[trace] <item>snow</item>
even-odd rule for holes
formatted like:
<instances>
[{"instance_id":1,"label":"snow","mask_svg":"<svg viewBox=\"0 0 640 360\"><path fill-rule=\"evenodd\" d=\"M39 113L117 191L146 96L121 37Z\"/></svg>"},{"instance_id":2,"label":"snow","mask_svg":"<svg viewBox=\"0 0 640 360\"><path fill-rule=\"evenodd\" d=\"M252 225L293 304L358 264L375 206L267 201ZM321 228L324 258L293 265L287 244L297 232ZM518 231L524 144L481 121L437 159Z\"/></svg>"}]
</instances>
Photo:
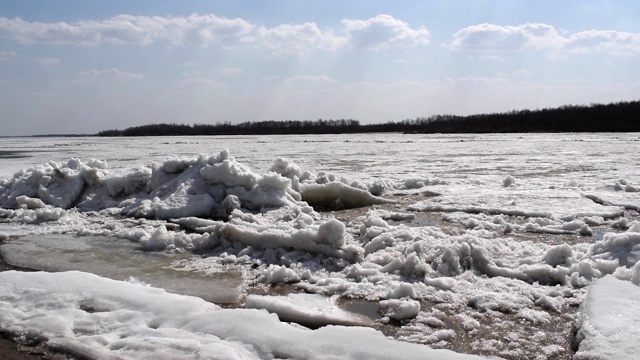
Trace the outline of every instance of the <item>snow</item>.
<instances>
[{"instance_id":1,"label":"snow","mask_svg":"<svg viewBox=\"0 0 640 360\"><path fill-rule=\"evenodd\" d=\"M598 280L590 286L587 297L581 308L581 315L577 338L579 346L575 359L633 359L640 350L640 310L640 287L628 281L621 280L609 275Z\"/></svg>"},{"instance_id":2,"label":"snow","mask_svg":"<svg viewBox=\"0 0 640 360\"><path fill-rule=\"evenodd\" d=\"M329 208L349 208L366 206L376 204L388 203L393 201L374 196L367 190L355 188L340 182L332 182L325 184L311 184L303 188L302 194L302 199L311 205Z\"/></svg>"},{"instance_id":3,"label":"snow","mask_svg":"<svg viewBox=\"0 0 640 360\"><path fill-rule=\"evenodd\" d=\"M5 333L28 342L42 341L42 332L57 336L48 345L91 357L113 355L171 357L212 352L233 358L338 356L376 354L378 344L398 356L420 344L467 353L506 358L570 358L572 326L583 317L587 325L599 315L583 315L610 297L597 289L601 281L612 278L634 286L640 282L640 222L638 216L640 174L638 134L531 134L441 135L363 134L320 136L146 138L0 139L0 149L23 153L28 156L0 163L0 252L9 263L38 270L57 271L78 270L103 276L50 274L52 282L66 284L58 292L27 275L2 291L2 306L32 313L2 320ZM156 290L155 296L176 302L196 296L235 309L211 309L219 318L193 315L190 329L159 306L151 322L134 286ZM613 346L586 326L581 347L586 357ZM104 296L117 302L107 314L79 304L79 297L98 299ZM376 315L373 320L345 311L344 303L365 302ZM118 316L115 333L70 333L74 323L95 330L109 327ZM100 283L118 294L84 291L81 282ZM354 316L368 329L335 326ZM54 313L41 306L47 293L52 293L50 306L68 311ZM39 312L46 321L22 321ZM247 307L257 307L278 313L281 318ZM57 297L71 299L68 307ZM391 340L371 328L382 329ZM321 328L310 331L299 324Z\"/></svg>"},{"instance_id":4,"label":"snow","mask_svg":"<svg viewBox=\"0 0 640 360\"><path fill-rule=\"evenodd\" d=\"M412 300L407 298L405 299L396 299L384 300L380 302L381 309L383 314L388 317L397 320L404 320L414 318L419 314L420 310L420 305L418 301Z\"/></svg>"},{"instance_id":5,"label":"snow","mask_svg":"<svg viewBox=\"0 0 640 360\"><path fill-rule=\"evenodd\" d=\"M471 359L476 357L443 350L432 350L425 346L390 340L371 328L330 326L315 330L302 329L279 321L278 317L259 310L249 309L223 309L200 298L171 294L157 288L111 280L80 272L46 273L26 273L7 271L0 274L0 330L10 334L22 334L33 342L44 343L56 349L91 358L116 357L131 359L176 358L181 357L212 358L295 358L318 359L336 358L367 359L378 357L393 359Z\"/></svg>"},{"instance_id":6,"label":"snow","mask_svg":"<svg viewBox=\"0 0 640 360\"><path fill-rule=\"evenodd\" d=\"M373 325L373 321L361 315L353 314L341 309L337 306L335 298L314 294L290 294L286 296L270 296L248 295L245 301L245 308L263 309L276 314L283 321L288 321L293 322L314 328L330 325L369 326Z\"/></svg>"}]
</instances>

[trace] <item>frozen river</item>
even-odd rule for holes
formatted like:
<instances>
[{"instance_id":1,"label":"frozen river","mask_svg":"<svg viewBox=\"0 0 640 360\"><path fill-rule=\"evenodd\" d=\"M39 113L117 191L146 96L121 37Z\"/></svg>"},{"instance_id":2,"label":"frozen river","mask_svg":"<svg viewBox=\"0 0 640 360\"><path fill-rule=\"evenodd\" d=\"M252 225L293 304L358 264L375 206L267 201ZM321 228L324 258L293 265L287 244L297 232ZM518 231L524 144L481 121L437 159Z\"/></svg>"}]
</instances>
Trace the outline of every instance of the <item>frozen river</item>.
<instances>
[{"instance_id":1,"label":"frozen river","mask_svg":"<svg viewBox=\"0 0 640 360\"><path fill-rule=\"evenodd\" d=\"M54 273L0 272L0 331L20 341L91 357L318 358L325 356L368 358L386 348L386 357L402 358L488 356L508 358L610 358L632 353L640 340L633 304L640 304L637 286L640 281L640 133L622 134L489 134L449 135L385 134L273 136L111 138L0 138L0 249L0 253L9 265Z\"/></svg>"}]
</instances>

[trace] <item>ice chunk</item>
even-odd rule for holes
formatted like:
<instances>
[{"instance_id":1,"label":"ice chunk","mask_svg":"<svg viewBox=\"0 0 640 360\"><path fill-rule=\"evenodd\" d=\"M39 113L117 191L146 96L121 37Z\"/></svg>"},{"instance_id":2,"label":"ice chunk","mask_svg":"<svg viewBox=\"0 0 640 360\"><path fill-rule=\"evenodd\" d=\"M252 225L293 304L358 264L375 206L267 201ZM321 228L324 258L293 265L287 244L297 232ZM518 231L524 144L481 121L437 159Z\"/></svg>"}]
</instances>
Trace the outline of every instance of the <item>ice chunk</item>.
<instances>
[{"instance_id":1,"label":"ice chunk","mask_svg":"<svg viewBox=\"0 0 640 360\"><path fill-rule=\"evenodd\" d=\"M17 200L18 205L26 207L28 209L37 209L42 208L46 205L45 204L41 199L37 198L31 198L24 195L23 195L16 197L16 202Z\"/></svg>"},{"instance_id":2,"label":"ice chunk","mask_svg":"<svg viewBox=\"0 0 640 360\"><path fill-rule=\"evenodd\" d=\"M416 299L417 295L414 288L411 284L403 282L399 284L394 288L389 291L386 295L387 299L396 299L407 298Z\"/></svg>"},{"instance_id":3,"label":"ice chunk","mask_svg":"<svg viewBox=\"0 0 640 360\"><path fill-rule=\"evenodd\" d=\"M303 325L315 328L328 325L371 326L373 322L368 318L361 315L348 312L338 307L335 298L313 294L295 293L284 296L270 296L248 295L245 304L246 308L265 309L272 313L276 313L282 321L294 322Z\"/></svg>"},{"instance_id":4,"label":"ice chunk","mask_svg":"<svg viewBox=\"0 0 640 360\"><path fill-rule=\"evenodd\" d=\"M246 189L250 189L258 183L260 176L254 173L246 166L234 160L225 159L220 163L211 165L207 165L200 170L200 173L205 180L211 184L223 184L228 187L233 187L240 186Z\"/></svg>"},{"instance_id":5,"label":"ice chunk","mask_svg":"<svg viewBox=\"0 0 640 360\"><path fill-rule=\"evenodd\" d=\"M276 265L270 265L265 271L262 277L261 276L261 281L271 284L280 283L287 283L296 282L300 281L300 277L295 271L284 266Z\"/></svg>"},{"instance_id":6,"label":"ice chunk","mask_svg":"<svg viewBox=\"0 0 640 360\"><path fill-rule=\"evenodd\" d=\"M380 305L381 311L384 315L390 318L397 320L404 320L416 317L420 311L420 302L410 299L406 298L404 299L394 299L384 300L380 301Z\"/></svg>"},{"instance_id":7,"label":"ice chunk","mask_svg":"<svg viewBox=\"0 0 640 360\"><path fill-rule=\"evenodd\" d=\"M239 219L233 219L228 223L226 223L219 228L219 236L225 240L238 243L258 249L273 248L289 248L327 255L332 257L343 258L350 261L357 261L361 256L360 249L344 245L344 239L346 235L344 224L335 219L331 219L317 226L311 225L298 230L295 226L271 227L248 223Z\"/></svg>"},{"instance_id":8,"label":"ice chunk","mask_svg":"<svg viewBox=\"0 0 640 360\"><path fill-rule=\"evenodd\" d=\"M273 162L269 170L279 174L292 180L294 177L301 178L303 177L303 172L301 168L288 159L281 157L277 157Z\"/></svg>"},{"instance_id":9,"label":"ice chunk","mask_svg":"<svg viewBox=\"0 0 640 360\"><path fill-rule=\"evenodd\" d=\"M514 185L515 183L515 179L513 176L509 175L507 175L507 176L503 181L503 185L504 187L508 187Z\"/></svg>"},{"instance_id":10,"label":"ice chunk","mask_svg":"<svg viewBox=\"0 0 640 360\"><path fill-rule=\"evenodd\" d=\"M596 281L589 289L586 300L582 303L578 331L576 336L579 347L573 359L620 359L631 358L640 352L640 308L640 287L628 281L619 280L612 276L606 276Z\"/></svg>"},{"instance_id":11,"label":"ice chunk","mask_svg":"<svg viewBox=\"0 0 640 360\"><path fill-rule=\"evenodd\" d=\"M103 358L114 356L129 358L219 358L224 355L230 358L283 358L316 359L338 358L361 359L383 358L388 359L480 359L476 356L461 354L446 350L434 350L425 346L390 340L374 329L361 327L328 326L315 330L302 329L279 321L277 317L260 310L250 309L222 309L199 298L170 294L160 289L101 278L94 275L77 272L53 273L30 273L10 271L0 273L0 329L7 337L21 337L25 342L46 339L45 345L73 354L82 354L90 358Z\"/></svg>"},{"instance_id":12,"label":"ice chunk","mask_svg":"<svg viewBox=\"0 0 640 360\"><path fill-rule=\"evenodd\" d=\"M620 265L627 266L633 265L640 260L640 233L630 232L624 233L609 233L605 234L603 240L597 242L592 246L591 251L594 258L605 260L617 260Z\"/></svg>"},{"instance_id":13,"label":"ice chunk","mask_svg":"<svg viewBox=\"0 0 640 360\"><path fill-rule=\"evenodd\" d=\"M554 267L559 265L566 266L570 266L572 262L572 250L570 246L566 244L562 244L551 248L545 253L544 260L546 263Z\"/></svg>"},{"instance_id":14,"label":"ice chunk","mask_svg":"<svg viewBox=\"0 0 640 360\"><path fill-rule=\"evenodd\" d=\"M309 205L327 208L334 208L339 209L360 207L377 204L391 203L394 201L374 196L368 191L352 187L340 182L331 182L326 184L304 184L302 191L302 200L307 202Z\"/></svg>"}]
</instances>

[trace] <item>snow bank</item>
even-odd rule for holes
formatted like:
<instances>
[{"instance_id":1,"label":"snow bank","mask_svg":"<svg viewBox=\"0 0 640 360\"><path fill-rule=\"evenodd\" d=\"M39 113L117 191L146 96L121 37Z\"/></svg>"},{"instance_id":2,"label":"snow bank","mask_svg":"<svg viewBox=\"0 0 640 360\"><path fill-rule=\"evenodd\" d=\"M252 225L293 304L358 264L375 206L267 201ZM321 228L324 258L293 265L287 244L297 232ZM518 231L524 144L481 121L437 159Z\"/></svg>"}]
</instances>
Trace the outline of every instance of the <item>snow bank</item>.
<instances>
[{"instance_id":1,"label":"snow bank","mask_svg":"<svg viewBox=\"0 0 640 360\"><path fill-rule=\"evenodd\" d=\"M627 281L617 279L611 275L598 280L589 288L587 297L581 308L581 312L576 340L580 346L573 359L634 359L640 351L640 305L640 287Z\"/></svg>"},{"instance_id":2,"label":"snow bank","mask_svg":"<svg viewBox=\"0 0 640 360\"><path fill-rule=\"evenodd\" d=\"M76 207L83 211L98 211L110 207L121 208L122 213L129 216L164 219L194 216L201 217L224 217L229 214L228 203L232 203L232 209L242 208L259 211L286 206L306 206L301 200L307 201L310 205L329 207L355 207L390 202L384 199L374 196L365 188L349 185L345 179L338 179L334 176L314 176L284 158L277 158L267 174L261 175L254 172L247 166L237 161L225 150L214 156L208 157L201 155L195 159L180 159L172 158L150 167L138 166L117 175L110 175L105 162L96 160L82 161L78 159L69 160L66 164L54 162L41 166L20 171L12 178L3 180L0 184L0 207L16 209L22 206L32 209L43 207L45 204L65 209Z\"/></svg>"},{"instance_id":3,"label":"snow bank","mask_svg":"<svg viewBox=\"0 0 640 360\"><path fill-rule=\"evenodd\" d=\"M91 160L85 162L74 158L65 164L55 162L21 171L0 183L0 207L8 209L3 216L24 222L62 222L67 210L82 212L100 212L104 215L164 220L170 220L202 234L196 236L162 226L134 232L112 229L112 235L124 237L139 242L147 250L181 249L192 250L204 250L226 242L236 243L261 249L283 247L353 260L358 258L359 251L345 245L345 226L335 219L319 223L319 217L310 205L328 207L353 207L390 202L382 198L374 196L364 187L355 183L348 185L348 180L323 173L314 176L284 158L276 158L269 173L261 175L254 172L247 166L237 161L225 150L216 155L209 157L201 155L194 159L171 158L150 167L138 166L120 171L113 175L108 172L106 162ZM89 230L85 218L75 216L77 231L87 233L106 230ZM256 226L256 214L268 214L260 226ZM227 224L214 220L230 220ZM291 213L297 218L292 222Z\"/></svg>"},{"instance_id":4,"label":"snow bank","mask_svg":"<svg viewBox=\"0 0 640 360\"><path fill-rule=\"evenodd\" d=\"M53 273L26 273L10 271L0 273L0 329L5 335L26 343L45 345L80 357L97 358L151 359L188 357L205 358L294 358L316 359L337 358L364 359L378 358L393 359L473 359L479 357L460 354L445 350L433 350L425 346L390 340L380 333L370 328L361 328L330 326L315 330L307 330L280 322L277 317L261 310L245 309L222 309L199 298L175 295L156 288L110 280L79 272Z\"/></svg>"}]
</instances>

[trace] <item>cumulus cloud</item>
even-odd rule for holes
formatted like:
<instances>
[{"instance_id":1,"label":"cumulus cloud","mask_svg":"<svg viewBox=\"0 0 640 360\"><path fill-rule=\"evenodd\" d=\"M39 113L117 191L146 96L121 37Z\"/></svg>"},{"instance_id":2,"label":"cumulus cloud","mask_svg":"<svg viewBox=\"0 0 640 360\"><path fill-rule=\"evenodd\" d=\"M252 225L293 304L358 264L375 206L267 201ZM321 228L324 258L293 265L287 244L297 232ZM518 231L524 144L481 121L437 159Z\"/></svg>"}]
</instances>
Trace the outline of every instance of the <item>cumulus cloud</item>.
<instances>
[{"instance_id":1,"label":"cumulus cloud","mask_svg":"<svg viewBox=\"0 0 640 360\"><path fill-rule=\"evenodd\" d=\"M37 44L93 46L103 44L125 44L144 45L159 41L166 41L175 45L196 45L205 46L227 38L241 36L252 30L253 25L243 19L230 19L213 15L202 15L194 14L187 17L171 17L120 15L104 20L91 20L87 21L47 23L26 21L20 18L0 18L0 37L11 39L23 44Z\"/></svg>"},{"instance_id":2,"label":"cumulus cloud","mask_svg":"<svg viewBox=\"0 0 640 360\"><path fill-rule=\"evenodd\" d=\"M334 34L332 30L322 30L314 23L305 23L303 24L285 24L270 28L261 26L252 34L243 38L242 41L259 47L265 47L276 51L290 54L293 53L302 53L310 49L315 48L326 50L335 50L346 43L346 38Z\"/></svg>"},{"instance_id":3,"label":"cumulus cloud","mask_svg":"<svg viewBox=\"0 0 640 360\"><path fill-rule=\"evenodd\" d=\"M0 51L0 62L9 61L16 59L18 57L18 53L14 51Z\"/></svg>"},{"instance_id":4,"label":"cumulus cloud","mask_svg":"<svg viewBox=\"0 0 640 360\"><path fill-rule=\"evenodd\" d=\"M544 24L526 24L518 26L503 26L485 23L464 28L453 34L452 49L467 51L493 52L508 51L518 51L528 47L541 48L547 48L556 47L562 44L563 40L561 36L552 26Z\"/></svg>"},{"instance_id":5,"label":"cumulus cloud","mask_svg":"<svg viewBox=\"0 0 640 360\"><path fill-rule=\"evenodd\" d=\"M382 50L393 46L410 47L424 45L428 45L430 35L428 30L423 26L416 29L412 28L408 24L389 15L382 14L367 20L358 20L346 19L342 21L350 45L356 48L361 48L373 50Z\"/></svg>"},{"instance_id":6,"label":"cumulus cloud","mask_svg":"<svg viewBox=\"0 0 640 360\"><path fill-rule=\"evenodd\" d=\"M611 53L617 55L640 55L640 34L633 33L614 31L590 30L576 33L568 37L566 43L566 48L574 52L581 53L594 51Z\"/></svg>"},{"instance_id":7,"label":"cumulus cloud","mask_svg":"<svg viewBox=\"0 0 640 360\"><path fill-rule=\"evenodd\" d=\"M366 20L346 19L342 21L342 27L338 29L321 29L314 21L300 24L281 24L273 27L257 26L241 18L231 19L210 14L205 15L193 14L187 17L138 16L122 14L103 20L86 20L74 22L34 22L21 19L0 17L0 38L10 39L25 45L39 44L60 45L93 46L104 44L127 45L147 45L161 41L176 46L190 45L201 46L208 46L219 43L229 46L244 45L271 50L275 53L292 54L301 54L313 49L332 51L347 46L360 49L379 50L396 46L409 47L425 45L429 43L429 31L423 26L414 29L406 23L389 15L380 15Z\"/></svg>"},{"instance_id":8,"label":"cumulus cloud","mask_svg":"<svg viewBox=\"0 0 640 360\"><path fill-rule=\"evenodd\" d=\"M102 70L91 70L79 73L78 76L81 81L89 82L98 81L121 82L139 79L145 77L141 74L137 73L133 73L121 70L114 68L110 69Z\"/></svg>"},{"instance_id":9,"label":"cumulus cloud","mask_svg":"<svg viewBox=\"0 0 640 360\"><path fill-rule=\"evenodd\" d=\"M555 52L583 53L590 52L604 52L619 55L640 55L640 34L615 31L599 30L592 30L568 34L562 34L551 25L534 23L515 26L504 26L485 23L464 28L454 33L450 47L455 50L471 52L488 53L496 53L529 49L549 50Z\"/></svg>"},{"instance_id":10,"label":"cumulus cloud","mask_svg":"<svg viewBox=\"0 0 640 360\"><path fill-rule=\"evenodd\" d=\"M243 38L244 42L260 47L265 47L275 51L289 54L296 53L303 53L311 49L319 49L331 51L339 49L346 46L354 48L373 50L381 50L396 46L401 47L411 47L429 44L429 32L425 27L413 28L406 23L385 14L365 20L344 19L342 22L343 28L336 31L329 29L321 30L317 24L311 22L302 24L284 24L269 28L265 27L260 27L252 34Z\"/></svg>"}]
</instances>

